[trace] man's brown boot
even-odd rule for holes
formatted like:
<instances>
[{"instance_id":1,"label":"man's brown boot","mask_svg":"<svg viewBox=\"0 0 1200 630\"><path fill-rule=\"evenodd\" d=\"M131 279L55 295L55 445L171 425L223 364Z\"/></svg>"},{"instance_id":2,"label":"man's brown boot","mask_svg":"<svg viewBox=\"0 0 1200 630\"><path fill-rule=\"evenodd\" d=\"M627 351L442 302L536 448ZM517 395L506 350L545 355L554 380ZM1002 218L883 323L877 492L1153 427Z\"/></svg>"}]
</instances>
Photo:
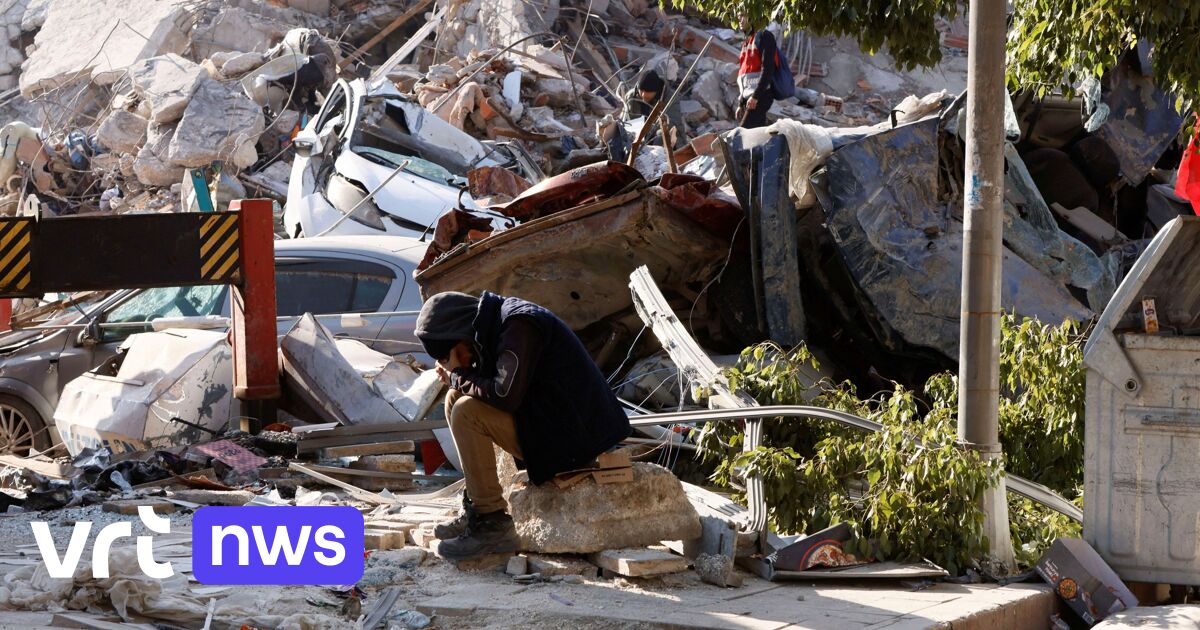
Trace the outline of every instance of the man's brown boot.
<instances>
[{"instance_id":1,"label":"man's brown boot","mask_svg":"<svg viewBox=\"0 0 1200 630\"><path fill-rule=\"evenodd\" d=\"M477 515L473 521L468 523L466 532L456 538L442 541L438 547L438 554L451 559L463 559L493 553L510 553L518 550L521 546L511 517L503 511Z\"/></svg>"}]
</instances>

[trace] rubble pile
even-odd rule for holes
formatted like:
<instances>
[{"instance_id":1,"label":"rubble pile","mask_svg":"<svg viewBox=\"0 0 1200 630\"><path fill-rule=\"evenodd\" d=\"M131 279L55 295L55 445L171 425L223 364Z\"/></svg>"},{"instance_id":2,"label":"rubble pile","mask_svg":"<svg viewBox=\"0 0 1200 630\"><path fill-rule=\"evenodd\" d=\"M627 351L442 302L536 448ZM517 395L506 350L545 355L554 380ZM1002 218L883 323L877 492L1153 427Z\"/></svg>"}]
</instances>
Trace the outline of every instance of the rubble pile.
<instances>
[{"instance_id":1,"label":"rubble pile","mask_svg":"<svg viewBox=\"0 0 1200 630\"><path fill-rule=\"evenodd\" d=\"M521 296L552 311L574 330L632 414L707 408L719 371L751 343L805 344L822 358L809 380L849 380L867 389L917 383L957 362L963 223L965 24L939 20L945 61L936 69L902 72L885 53L869 56L842 40L774 30L796 91L774 102L761 128L739 119L738 60L746 34L640 0L95 0L0 0L0 217L224 211L233 199L274 199L279 344L265 365L277 366L283 397L267 406L235 396L230 293L217 284L90 293L21 302L0 347L0 372L38 394L26 400L5 388L0 406L29 420L26 435L0 435L0 524L50 511L189 513L205 505L351 505L364 512L370 563L360 584L266 609L239 593L207 605L183 580L150 587L139 602L81 571L69 589L27 565L0 585L0 608L104 612L110 620L225 621L280 627L332 627L361 618L420 628L430 620L414 609L388 617L396 583L439 552L433 529L462 506L461 463L444 414L445 385L412 333L421 299L444 290ZM1004 201L1003 308L1052 323L1099 314L1150 237L1189 206L1172 192L1181 120L1132 51L1104 82L1089 87L1086 120L1071 103L1053 108L1023 92L1009 98ZM527 554L476 558L459 569L500 569L521 585L685 574L721 587L740 585L734 558L801 576L821 566L750 557L783 544L767 536L765 504L749 510L674 477L679 451L700 449L693 430L636 424L638 435L590 464L535 487L501 457L506 499ZM648 277L659 291L652 306L634 287ZM905 575L940 577L946 571L921 564ZM661 92L641 89L652 71L661 81Z\"/></svg>"},{"instance_id":2,"label":"rubble pile","mask_svg":"<svg viewBox=\"0 0 1200 630\"><path fill-rule=\"evenodd\" d=\"M329 91L341 53L322 33L338 32L360 37L404 11L391 3L293 2L284 6L250 0L239 4L143 0L132 2L12 2L5 7L8 43L0 60L0 109L17 117L3 133L5 144L16 146L15 158L20 167L5 168L0 214L41 212L51 216L95 213L166 212L197 207L187 170L199 168L217 182L212 191L219 201L248 196L248 191L283 201L287 190L286 152L292 135L316 109L316 93Z\"/></svg>"}]
</instances>

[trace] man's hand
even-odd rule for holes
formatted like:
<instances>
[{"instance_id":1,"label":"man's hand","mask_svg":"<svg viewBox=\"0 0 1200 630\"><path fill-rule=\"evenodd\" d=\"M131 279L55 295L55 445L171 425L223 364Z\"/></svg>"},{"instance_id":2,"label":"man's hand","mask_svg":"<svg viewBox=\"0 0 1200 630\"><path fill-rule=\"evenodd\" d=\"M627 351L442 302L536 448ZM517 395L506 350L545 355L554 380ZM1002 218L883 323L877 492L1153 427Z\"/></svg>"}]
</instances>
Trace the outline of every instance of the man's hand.
<instances>
[{"instance_id":1,"label":"man's hand","mask_svg":"<svg viewBox=\"0 0 1200 630\"><path fill-rule=\"evenodd\" d=\"M459 349L456 347L450 354L447 360L446 369L451 372L456 369L461 367L465 367L463 363L461 362Z\"/></svg>"},{"instance_id":2,"label":"man's hand","mask_svg":"<svg viewBox=\"0 0 1200 630\"><path fill-rule=\"evenodd\" d=\"M438 362L436 366L436 370L439 378L446 386L450 385L450 371L446 369L442 362Z\"/></svg>"},{"instance_id":3,"label":"man's hand","mask_svg":"<svg viewBox=\"0 0 1200 630\"><path fill-rule=\"evenodd\" d=\"M757 109L758 100L754 96L747 98L746 107L749 110L753 110Z\"/></svg>"},{"instance_id":4,"label":"man's hand","mask_svg":"<svg viewBox=\"0 0 1200 630\"><path fill-rule=\"evenodd\" d=\"M735 120L741 121L744 117L746 111L743 105L739 105L735 111Z\"/></svg>"}]
</instances>

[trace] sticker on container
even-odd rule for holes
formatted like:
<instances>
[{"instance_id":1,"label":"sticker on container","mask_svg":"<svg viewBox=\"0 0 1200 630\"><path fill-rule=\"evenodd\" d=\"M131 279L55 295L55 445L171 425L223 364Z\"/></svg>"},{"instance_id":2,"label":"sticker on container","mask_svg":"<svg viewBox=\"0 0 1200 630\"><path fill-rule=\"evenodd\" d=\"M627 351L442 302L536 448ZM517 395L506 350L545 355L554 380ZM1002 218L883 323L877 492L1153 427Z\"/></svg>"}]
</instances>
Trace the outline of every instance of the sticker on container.
<instances>
[{"instance_id":1,"label":"sticker on container","mask_svg":"<svg viewBox=\"0 0 1200 630\"><path fill-rule=\"evenodd\" d=\"M1155 334L1159 332L1159 325L1154 298L1143 298L1142 302L1142 306L1145 334Z\"/></svg>"}]
</instances>

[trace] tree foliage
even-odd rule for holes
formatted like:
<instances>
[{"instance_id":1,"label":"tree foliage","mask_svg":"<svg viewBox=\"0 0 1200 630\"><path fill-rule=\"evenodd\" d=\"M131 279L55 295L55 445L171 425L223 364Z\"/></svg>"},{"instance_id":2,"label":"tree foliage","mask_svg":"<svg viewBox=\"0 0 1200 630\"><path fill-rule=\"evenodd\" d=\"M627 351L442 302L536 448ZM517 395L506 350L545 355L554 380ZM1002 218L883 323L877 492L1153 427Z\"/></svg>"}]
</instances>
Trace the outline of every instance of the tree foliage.
<instances>
[{"instance_id":1,"label":"tree foliage","mask_svg":"<svg viewBox=\"0 0 1200 630\"><path fill-rule=\"evenodd\" d=\"M744 350L737 365L726 372L731 385L765 404L808 404L846 411L884 424L883 432L868 434L828 421L765 420L762 447L742 453L742 430L733 425L710 424L701 437L705 455L718 460L713 480L732 489L746 472L762 474L772 523L779 531L811 533L835 523L847 522L858 535L850 550L877 557L901 559L928 558L958 572L979 558L985 548L979 499L984 489L995 482L1000 468L957 444L957 381L950 373L930 377L921 396L898 385L866 399L860 398L852 384L812 380L816 361L803 346L788 351L768 342ZM1081 502L1083 410L1082 336L1072 321L1054 327L1006 315L1002 320L1001 433L1008 471L1042 482ZM1010 501L1011 532L1019 563L1029 567L1057 537L1079 535L1078 523L1024 499Z\"/></svg>"},{"instance_id":2,"label":"tree foliage","mask_svg":"<svg viewBox=\"0 0 1200 630\"><path fill-rule=\"evenodd\" d=\"M1153 66L1165 90L1190 99L1200 96L1200 58L1193 54L1200 39L1200 1L1173 2L1158 0L1013 0L1008 43L1008 75L1011 88L1035 88L1044 94L1060 87L1069 92L1084 76L1099 77L1115 65L1120 55L1142 39L1154 44ZM874 53L885 47L901 67L909 68L936 64L942 57L935 17L954 18L959 8L957 0L839 0L827 1L787 0L772 3L761 0L671 0L676 7L690 6L736 28L743 15L754 25L774 20L792 29L819 35L846 36L857 40L864 51Z\"/></svg>"},{"instance_id":3,"label":"tree foliage","mask_svg":"<svg viewBox=\"0 0 1200 630\"><path fill-rule=\"evenodd\" d=\"M1069 89L1084 75L1099 77L1115 65L1122 52L1145 40L1154 46L1152 61L1158 84L1166 91L1190 99L1200 96L1200 58L1194 54L1200 41L1200 2L1166 2L1151 0L1015 0L1012 25L1009 31L1009 81L1012 86L1034 87L1044 92L1059 88Z\"/></svg>"},{"instance_id":4,"label":"tree foliage","mask_svg":"<svg viewBox=\"0 0 1200 630\"><path fill-rule=\"evenodd\" d=\"M898 64L908 69L936 64L941 58L939 35L935 28L935 17L953 18L958 12L957 0L907 0L903 1L843 0L814 2L797 0L774 2L759 0L671 0L676 7L690 6L736 28L744 17L751 26L777 22L795 30L802 30L818 35L846 36L856 39L864 51L874 53L886 47Z\"/></svg>"}]
</instances>

